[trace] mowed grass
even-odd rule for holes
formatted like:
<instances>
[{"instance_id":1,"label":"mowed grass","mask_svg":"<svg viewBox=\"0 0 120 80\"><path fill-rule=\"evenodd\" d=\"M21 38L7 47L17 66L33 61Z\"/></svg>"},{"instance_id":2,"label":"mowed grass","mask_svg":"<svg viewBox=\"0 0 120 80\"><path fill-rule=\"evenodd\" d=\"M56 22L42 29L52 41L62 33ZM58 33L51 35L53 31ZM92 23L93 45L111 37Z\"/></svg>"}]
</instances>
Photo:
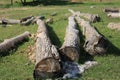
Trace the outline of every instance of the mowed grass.
<instances>
[{"instance_id":1,"label":"mowed grass","mask_svg":"<svg viewBox=\"0 0 120 80\"><path fill-rule=\"evenodd\" d=\"M120 58L119 54L120 44L120 31L108 29L106 25L110 22L119 22L120 20L120 19L115 19L107 18L106 13L103 13L103 9L107 7L119 7L120 3L120 0L119 3L117 2L113 4L111 2L110 4L104 3L89 3L69 5L56 6L52 6L34 7L29 7L9 8L0 8L0 17L6 18L19 19L20 19L26 16L32 15L36 16L43 15L47 18L51 18L52 17L54 21L51 25L50 23L48 29L49 33L49 35L51 39L52 43L59 47L61 47L62 44L64 40L66 25L67 27L68 22L67 17L71 14L68 11L70 8L78 11L99 14L102 20L101 21L101 22L91 24L96 27L100 33L106 37L112 44L111 44L109 49L105 56L98 56L94 57L94 61L95 60L100 64L90 69L85 71L79 79L86 80L119 80L120 78L120 68L119 70L120 64ZM5 56L1 56L0 59L0 80L33 80L33 76L32 76L34 68L34 64L27 65L28 62L27 53L25 53L25 51L27 48L29 46L34 44L34 40L33 39L29 39L29 41L22 44L18 47L16 51L11 51ZM30 31L32 33L30 34L35 34L38 26L35 24L33 25L28 26L24 26L16 25L8 26L5 28L1 26L0 27L0 42L1 42L5 39L11 38L22 33L26 31ZM52 13L55 12L58 14L55 16L50 16L51 12ZM96 7L92 9L91 10L90 6L93 5ZM83 52L81 52L81 54L86 54ZM80 63L82 60L83 59L80 59ZM88 57L86 56L85 58L87 59Z\"/></svg>"}]
</instances>

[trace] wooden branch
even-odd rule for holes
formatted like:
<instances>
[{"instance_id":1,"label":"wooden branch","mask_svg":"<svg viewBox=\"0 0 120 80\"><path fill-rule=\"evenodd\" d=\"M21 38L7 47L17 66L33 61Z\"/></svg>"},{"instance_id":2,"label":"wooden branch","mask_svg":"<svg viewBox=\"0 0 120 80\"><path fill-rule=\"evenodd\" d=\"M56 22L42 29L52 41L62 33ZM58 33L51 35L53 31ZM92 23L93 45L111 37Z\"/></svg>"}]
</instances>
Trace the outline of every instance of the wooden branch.
<instances>
[{"instance_id":1,"label":"wooden branch","mask_svg":"<svg viewBox=\"0 0 120 80\"><path fill-rule=\"evenodd\" d=\"M8 51L12 48L14 47L19 43L23 41L27 38L29 38L27 37L31 35L30 34L27 30L26 32L22 34L12 38L8 39L7 38L4 42L0 43L0 52L3 52Z\"/></svg>"},{"instance_id":2,"label":"wooden branch","mask_svg":"<svg viewBox=\"0 0 120 80\"><path fill-rule=\"evenodd\" d=\"M107 27L111 29L113 29L120 30L120 23L116 23L113 22L109 23Z\"/></svg>"},{"instance_id":3,"label":"wooden branch","mask_svg":"<svg viewBox=\"0 0 120 80\"><path fill-rule=\"evenodd\" d=\"M69 11L75 15L82 17L83 17L89 21L92 22L99 22L100 20L100 18L98 14L94 14L86 13L81 13L80 11L74 12L73 10L69 9Z\"/></svg>"},{"instance_id":4,"label":"wooden branch","mask_svg":"<svg viewBox=\"0 0 120 80\"><path fill-rule=\"evenodd\" d=\"M94 27L92 27L89 21L86 21L78 16L76 16L76 19L79 25L82 27L83 31L83 35L85 35L85 39L86 39L84 46L85 50L90 54L92 55L103 54L107 51L108 46L108 42L103 36L98 33ZM73 15L75 15L74 13Z\"/></svg>"},{"instance_id":5,"label":"wooden branch","mask_svg":"<svg viewBox=\"0 0 120 80\"><path fill-rule=\"evenodd\" d=\"M108 13L107 16L111 18L120 18L120 13Z\"/></svg>"},{"instance_id":6,"label":"wooden branch","mask_svg":"<svg viewBox=\"0 0 120 80\"><path fill-rule=\"evenodd\" d=\"M74 61L78 60L79 56L79 51L80 53L79 49L80 50L79 46L80 48L80 40L78 34L79 34L79 30L77 30L77 25L74 19L75 18L71 16L71 17L68 18L69 22L68 21L68 25L66 29L66 34L64 40L64 42L61 48L60 49L61 52L63 57L61 58L64 59L65 61L69 60L67 61Z\"/></svg>"},{"instance_id":7,"label":"wooden branch","mask_svg":"<svg viewBox=\"0 0 120 80\"><path fill-rule=\"evenodd\" d=\"M48 76L50 77L52 77L57 74L53 74L60 71L61 67L60 66L60 62L59 64L60 59L59 54L55 46L53 45L52 44L48 35L48 32L46 27L45 22L39 19L40 20L37 20L38 27L37 34L37 39L35 44L36 46L36 50L35 57L36 61L34 73L34 78L37 79L44 79L48 77Z\"/></svg>"}]
</instances>

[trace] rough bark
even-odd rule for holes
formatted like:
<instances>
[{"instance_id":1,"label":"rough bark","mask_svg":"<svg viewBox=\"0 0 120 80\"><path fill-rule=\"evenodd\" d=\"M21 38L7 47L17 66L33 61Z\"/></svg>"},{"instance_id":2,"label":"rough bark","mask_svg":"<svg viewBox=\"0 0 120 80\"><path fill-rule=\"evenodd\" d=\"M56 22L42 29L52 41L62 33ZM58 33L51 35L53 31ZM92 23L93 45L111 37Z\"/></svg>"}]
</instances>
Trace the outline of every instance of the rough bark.
<instances>
[{"instance_id":1,"label":"rough bark","mask_svg":"<svg viewBox=\"0 0 120 80\"><path fill-rule=\"evenodd\" d=\"M80 11L74 12L73 10L69 9L69 11L78 16L83 17L86 19L91 22L99 22L100 20L100 18L98 14L94 14L86 13L81 13Z\"/></svg>"},{"instance_id":2,"label":"rough bark","mask_svg":"<svg viewBox=\"0 0 120 80\"><path fill-rule=\"evenodd\" d=\"M108 13L107 16L111 18L120 18L120 13Z\"/></svg>"},{"instance_id":3,"label":"rough bark","mask_svg":"<svg viewBox=\"0 0 120 80\"><path fill-rule=\"evenodd\" d=\"M103 10L104 12L109 13L118 13L120 10L118 9L111 9L107 8Z\"/></svg>"},{"instance_id":4,"label":"rough bark","mask_svg":"<svg viewBox=\"0 0 120 80\"><path fill-rule=\"evenodd\" d=\"M90 54L92 55L103 54L107 51L108 46L108 42L103 36L98 33L94 27L92 27L89 21L86 21L78 16L80 14L77 14L76 19L79 25L82 27L83 31L83 35L84 35L86 40L84 46L85 50ZM72 11L74 12L73 9ZM75 15L74 13L73 15Z\"/></svg>"},{"instance_id":5,"label":"rough bark","mask_svg":"<svg viewBox=\"0 0 120 80\"><path fill-rule=\"evenodd\" d=\"M79 56L79 51L80 53L79 49L80 50L79 46L80 48L80 40L78 34L79 34L79 30L77 30L77 25L75 21L74 16L73 18L72 16L68 18L69 22L68 21L68 25L66 29L66 34L64 40L64 42L61 48L60 49L62 55L63 55L62 59L65 59L66 62L66 60L70 61L74 61L78 60Z\"/></svg>"},{"instance_id":6,"label":"rough bark","mask_svg":"<svg viewBox=\"0 0 120 80\"><path fill-rule=\"evenodd\" d=\"M27 30L26 32L22 34L12 38L4 40L4 42L0 43L0 52L3 52L11 50L10 49L15 47L18 43L22 42L27 38L29 38L27 37L31 35L30 34Z\"/></svg>"},{"instance_id":7,"label":"rough bark","mask_svg":"<svg viewBox=\"0 0 120 80\"><path fill-rule=\"evenodd\" d=\"M48 35L48 32L46 27L45 22L39 19L38 21L37 19L38 28L37 33L37 37L35 45L36 45L35 59L36 61L34 73L34 78L37 79L44 79L50 77L52 78L53 77L56 75L58 75L54 73L58 72L59 74L60 69L61 69L59 61L60 61L59 53L58 52L55 46L53 45L52 44Z\"/></svg>"},{"instance_id":8,"label":"rough bark","mask_svg":"<svg viewBox=\"0 0 120 80\"><path fill-rule=\"evenodd\" d=\"M109 23L107 27L111 29L113 29L120 30L120 23L110 22L112 23Z\"/></svg>"}]
</instances>

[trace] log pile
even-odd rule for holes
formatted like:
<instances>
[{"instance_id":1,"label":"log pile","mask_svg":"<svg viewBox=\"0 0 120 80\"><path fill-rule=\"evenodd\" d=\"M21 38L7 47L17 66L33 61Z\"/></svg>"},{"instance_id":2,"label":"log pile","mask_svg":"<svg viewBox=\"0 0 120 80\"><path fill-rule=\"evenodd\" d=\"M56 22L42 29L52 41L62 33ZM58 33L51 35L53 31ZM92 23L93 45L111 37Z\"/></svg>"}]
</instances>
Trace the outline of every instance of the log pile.
<instances>
[{"instance_id":1,"label":"log pile","mask_svg":"<svg viewBox=\"0 0 120 80\"><path fill-rule=\"evenodd\" d=\"M17 44L24 41L24 40L30 36L30 33L28 31L24 32L24 33L12 38L4 40L4 42L0 43L0 52L5 52L10 50L15 47L16 47Z\"/></svg>"},{"instance_id":2,"label":"log pile","mask_svg":"<svg viewBox=\"0 0 120 80\"><path fill-rule=\"evenodd\" d=\"M72 11L68 10L71 12L73 12L71 13L75 16L76 14L76 19L78 23L82 28L83 30L83 35L84 35L86 40L84 46L85 50L90 54L92 55L96 55L100 54L100 55L104 54L107 50L108 46L108 42L103 36L98 33L94 27L92 27L89 21L85 21L85 20L79 17L79 13L75 13L72 9Z\"/></svg>"},{"instance_id":3,"label":"log pile","mask_svg":"<svg viewBox=\"0 0 120 80\"><path fill-rule=\"evenodd\" d=\"M112 22L108 24L107 27L111 29L113 29L120 30L120 23L119 23Z\"/></svg>"},{"instance_id":4,"label":"log pile","mask_svg":"<svg viewBox=\"0 0 120 80\"><path fill-rule=\"evenodd\" d=\"M55 46L53 45L52 44L48 35L48 31L44 21L43 21L39 19L38 21L37 19L38 28L37 33L37 37L35 45L36 49L35 54L35 59L36 63L35 63L34 78L37 79L45 79L49 77L51 77L51 78L56 76L57 74L55 73L59 73L60 69L61 71L60 61L60 57L58 52Z\"/></svg>"}]
</instances>

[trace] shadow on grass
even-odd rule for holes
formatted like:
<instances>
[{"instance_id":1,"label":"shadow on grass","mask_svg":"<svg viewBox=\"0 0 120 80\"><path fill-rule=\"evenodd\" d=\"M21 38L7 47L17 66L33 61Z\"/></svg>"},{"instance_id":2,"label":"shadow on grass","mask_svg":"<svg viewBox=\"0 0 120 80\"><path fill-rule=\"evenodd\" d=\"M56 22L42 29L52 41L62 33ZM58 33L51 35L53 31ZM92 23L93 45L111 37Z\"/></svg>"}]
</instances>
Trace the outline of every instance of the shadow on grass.
<instances>
[{"instance_id":1,"label":"shadow on grass","mask_svg":"<svg viewBox=\"0 0 120 80\"><path fill-rule=\"evenodd\" d=\"M61 41L59 39L51 26L47 25L48 33L52 43L53 44L59 47L62 45Z\"/></svg>"},{"instance_id":2,"label":"shadow on grass","mask_svg":"<svg viewBox=\"0 0 120 80\"><path fill-rule=\"evenodd\" d=\"M17 51L18 47L22 45L24 45L24 43L29 41L29 39L27 38L23 40L23 41L16 44L15 45L14 47L10 47L8 50L0 52L0 57L4 57L12 54Z\"/></svg>"},{"instance_id":3,"label":"shadow on grass","mask_svg":"<svg viewBox=\"0 0 120 80\"><path fill-rule=\"evenodd\" d=\"M80 4L84 4L81 2L76 2L78 3L68 1L66 0L67 1L63 0L43 0L39 1L36 1L23 3L23 6L32 6L43 5L47 6L48 5L67 5Z\"/></svg>"}]
</instances>

